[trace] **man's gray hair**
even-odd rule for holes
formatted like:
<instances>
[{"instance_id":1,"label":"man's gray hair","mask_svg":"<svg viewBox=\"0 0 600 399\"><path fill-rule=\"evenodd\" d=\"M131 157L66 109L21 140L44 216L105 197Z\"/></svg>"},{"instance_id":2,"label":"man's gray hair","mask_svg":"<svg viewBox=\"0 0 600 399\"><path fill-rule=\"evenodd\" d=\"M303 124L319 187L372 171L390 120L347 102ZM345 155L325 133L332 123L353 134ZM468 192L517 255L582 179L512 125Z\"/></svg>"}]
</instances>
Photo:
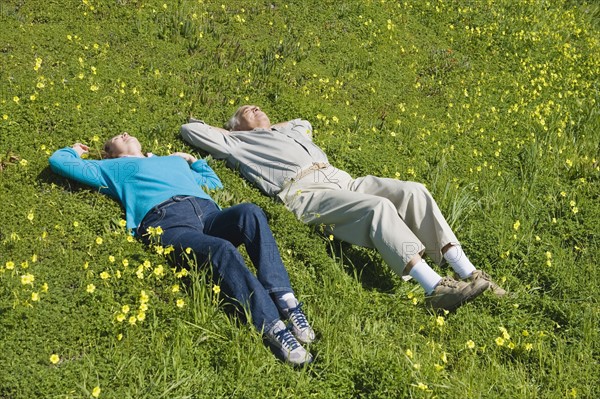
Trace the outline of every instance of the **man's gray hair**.
<instances>
[{"instance_id":1,"label":"man's gray hair","mask_svg":"<svg viewBox=\"0 0 600 399\"><path fill-rule=\"evenodd\" d=\"M240 116L242 112L242 111L245 106L240 106L236 111L234 114L228 121L225 125L226 130L235 131L240 125Z\"/></svg>"}]
</instances>

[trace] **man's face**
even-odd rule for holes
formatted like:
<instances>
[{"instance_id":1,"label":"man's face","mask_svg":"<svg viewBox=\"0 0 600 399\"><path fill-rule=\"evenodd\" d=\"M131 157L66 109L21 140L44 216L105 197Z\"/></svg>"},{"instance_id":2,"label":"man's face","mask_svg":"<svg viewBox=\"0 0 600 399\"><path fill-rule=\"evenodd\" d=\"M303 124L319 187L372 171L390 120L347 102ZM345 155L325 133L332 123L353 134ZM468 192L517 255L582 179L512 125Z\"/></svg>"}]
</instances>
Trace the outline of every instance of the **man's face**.
<instances>
[{"instance_id":1,"label":"man's face","mask_svg":"<svg viewBox=\"0 0 600 399\"><path fill-rule=\"evenodd\" d=\"M240 108L238 112L239 126L236 130L251 130L257 128L269 128L271 124L269 119L267 115L258 107L254 105L247 105Z\"/></svg>"}]
</instances>

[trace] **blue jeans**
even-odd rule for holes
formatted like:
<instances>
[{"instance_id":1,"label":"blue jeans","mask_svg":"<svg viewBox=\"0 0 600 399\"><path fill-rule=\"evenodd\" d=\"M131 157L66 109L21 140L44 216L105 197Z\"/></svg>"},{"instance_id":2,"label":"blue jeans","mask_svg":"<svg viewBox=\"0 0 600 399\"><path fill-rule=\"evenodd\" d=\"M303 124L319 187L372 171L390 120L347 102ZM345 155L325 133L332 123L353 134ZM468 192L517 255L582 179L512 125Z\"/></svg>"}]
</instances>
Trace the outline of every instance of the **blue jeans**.
<instances>
[{"instance_id":1,"label":"blue jeans","mask_svg":"<svg viewBox=\"0 0 600 399\"><path fill-rule=\"evenodd\" d=\"M258 330L266 332L281 318L271 294L281 295L292 291L288 275L283 264L265 215L261 208L253 204L245 203L221 210L212 201L190 196L175 196L151 209L144 218L138 229L138 234L145 243L150 244L150 238L147 232L149 227L162 227L161 245L166 246L172 245L177 259L183 262L186 248L191 248L199 265L211 263L213 272L213 278L220 283L222 291L236 302L249 310L252 317L252 322ZM245 245L246 250L257 271L256 276L249 270L237 248L241 244Z\"/></svg>"}]
</instances>

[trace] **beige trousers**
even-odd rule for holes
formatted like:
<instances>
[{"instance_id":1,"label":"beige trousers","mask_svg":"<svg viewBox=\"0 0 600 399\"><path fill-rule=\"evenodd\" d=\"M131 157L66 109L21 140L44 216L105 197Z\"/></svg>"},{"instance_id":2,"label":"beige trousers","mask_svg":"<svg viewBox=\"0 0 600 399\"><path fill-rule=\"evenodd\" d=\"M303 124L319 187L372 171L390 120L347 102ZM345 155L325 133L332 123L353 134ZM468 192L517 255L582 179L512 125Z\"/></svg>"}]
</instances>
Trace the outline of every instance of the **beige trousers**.
<instances>
[{"instance_id":1,"label":"beige trousers","mask_svg":"<svg viewBox=\"0 0 600 399\"><path fill-rule=\"evenodd\" d=\"M353 244L376 249L395 273L403 275L406 264L417 254L426 254L439 265L443 262L441 250L445 245L459 243L428 190L420 183L368 176L355 179L343 171L330 166L324 169L317 170L288 186L278 195L287 207L300 220L311 225L321 225L338 239Z\"/></svg>"}]
</instances>

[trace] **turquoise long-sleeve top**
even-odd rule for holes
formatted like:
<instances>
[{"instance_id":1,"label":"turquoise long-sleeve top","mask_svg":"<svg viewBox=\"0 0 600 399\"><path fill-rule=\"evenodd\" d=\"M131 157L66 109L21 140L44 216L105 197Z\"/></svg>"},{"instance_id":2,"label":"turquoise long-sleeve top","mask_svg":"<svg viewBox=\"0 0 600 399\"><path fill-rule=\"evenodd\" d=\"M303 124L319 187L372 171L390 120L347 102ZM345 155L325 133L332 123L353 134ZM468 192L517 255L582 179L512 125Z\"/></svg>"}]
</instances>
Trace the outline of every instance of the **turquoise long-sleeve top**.
<instances>
[{"instance_id":1,"label":"turquoise long-sleeve top","mask_svg":"<svg viewBox=\"0 0 600 399\"><path fill-rule=\"evenodd\" d=\"M200 186L210 189L223 188L221 181L205 160L199 160L190 165L181 156L156 156L140 158L134 157L127 157L103 160L83 160L74 149L67 147L53 153L49 160L51 168L55 173L98 189L101 193L106 194L118 200L125 207L127 227L136 233L137 228L150 209L173 196L193 196L205 199L213 200Z\"/></svg>"}]
</instances>

